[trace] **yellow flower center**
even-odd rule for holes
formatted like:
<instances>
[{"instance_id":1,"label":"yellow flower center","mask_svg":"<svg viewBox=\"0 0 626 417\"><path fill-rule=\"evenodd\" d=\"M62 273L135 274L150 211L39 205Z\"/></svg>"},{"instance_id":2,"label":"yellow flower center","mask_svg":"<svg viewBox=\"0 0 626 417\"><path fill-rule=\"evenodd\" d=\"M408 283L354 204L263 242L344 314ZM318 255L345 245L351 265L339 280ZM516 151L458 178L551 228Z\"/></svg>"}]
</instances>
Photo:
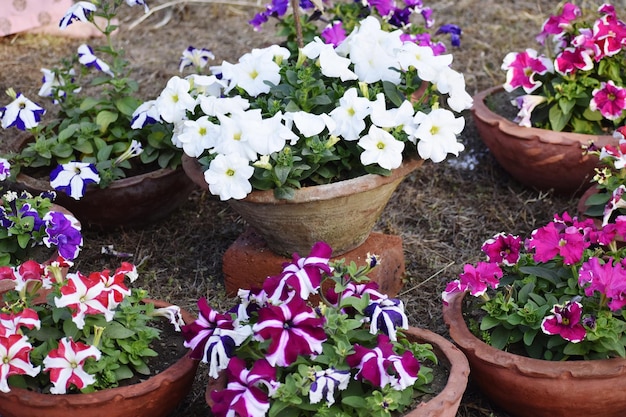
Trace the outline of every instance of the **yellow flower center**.
<instances>
[{"instance_id":1,"label":"yellow flower center","mask_svg":"<svg viewBox=\"0 0 626 417\"><path fill-rule=\"evenodd\" d=\"M231 177L235 175L235 171L233 169L229 169L226 171L226 175Z\"/></svg>"}]
</instances>

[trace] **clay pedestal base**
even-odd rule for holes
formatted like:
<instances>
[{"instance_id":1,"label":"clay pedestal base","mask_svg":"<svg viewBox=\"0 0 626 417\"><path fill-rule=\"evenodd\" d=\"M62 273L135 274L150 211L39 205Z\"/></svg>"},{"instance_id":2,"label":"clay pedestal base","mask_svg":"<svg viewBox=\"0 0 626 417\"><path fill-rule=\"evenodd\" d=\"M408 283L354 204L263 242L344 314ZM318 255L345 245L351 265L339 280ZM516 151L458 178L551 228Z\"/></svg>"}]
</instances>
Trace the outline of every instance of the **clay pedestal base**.
<instances>
[{"instance_id":1,"label":"clay pedestal base","mask_svg":"<svg viewBox=\"0 0 626 417\"><path fill-rule=\"evenodd\" d=\"M279 274L282 270L282 264L292 259L283 257L272 252L264 241L254 230L248 229L229 247L223 258L223 270L225 282L225 288L228 296L235 296L239 288L261 287L266 277ZM353 261L359 265L364 263L368 253L379 255L382 262L368 275L371 280L377 282L379 286L379 291L392 297L397 295L402 287L405 268L402 239L398 236L373 232L361 246L334 259L340 259L345 258L347 263ZM298 254L303 257L309 253Z\"/></svg>"}]
</instances>

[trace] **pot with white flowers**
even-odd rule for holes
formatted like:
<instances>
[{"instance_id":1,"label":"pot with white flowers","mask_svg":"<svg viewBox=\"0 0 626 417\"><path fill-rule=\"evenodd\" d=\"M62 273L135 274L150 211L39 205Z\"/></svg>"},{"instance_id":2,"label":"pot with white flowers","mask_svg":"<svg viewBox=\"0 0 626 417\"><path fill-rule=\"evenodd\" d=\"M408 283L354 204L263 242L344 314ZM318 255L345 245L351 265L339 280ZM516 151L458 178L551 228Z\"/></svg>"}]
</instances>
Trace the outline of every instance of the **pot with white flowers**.
<instances>
[{"instance_id":1,"label":"pot with white flowers","mask_svg":"<svg viewBox=\"0 0 626 417\"><path fill-rule=\"evenodd\" d=\"M319 414L361 416L455 416L466 387L469 370L467 360L451 342L429 331L409 326L402 301L390 298L378 291L375 283L369 282L366 276L380 260L373 255L363 267L342 260L330 261L332 250L326 243L318 242L313 247L308 257L301 258L296 254L280 275L268 278L261 289L240 289L236 306L223 313L213 310L204 298L198 301L199 319L182 329L188 347L193 349L193 357L207 363L210 381L207 387L206 397L214 416L238 415L251 417L276 416L311 416ZM433 388L434 372L444 372L445 385Z\"/></svg>"},{"instance_id":2,"label":"pot with white flowers","mask_svg":"<svg viewBox=\"0 0 626 417\"><path fill-rule=\"evenodd\" d=\"M59 417L74 413L84 416L127 416L142 417L167 416L187 394L193 382L197 365L174 332L167 336L165 350L176 353L168 359L156 351L156 342L171 324L180 330L180 325L193 322L193 318L189 313L165 302L147 299L145 290L127 287L125 279L132 281L138 276L133 264L125 263L115 271L106 270L85 275L78 272L67 272L72 263L59 256L55 261L43 264L30 260L13 267L0 267L0 282L9 282L13 287L3 292L0 316L0 414L5 417L42 416ZM154 373L156 366L161 366L158 373Z\"/></svg>"},{"instance_id":3,"label":"pot with white flowers","mask_svg":"<svg viewBox=\"0 0 626 417\"><path fill-rule=\"evenodd\" d=\"M614 5L604 4L595 12L581 9L572 3L565 3L559 13L548 18L536 40L546 49L545 54L530 48L522 52L511 52L504 57L502 69L506 71L506 80L503 86L490 88L474 96L473 117L481 137L498 162L510 175L523 184L544 191L551 190L568 195L585 192L598 164L598 157L584 151L590 146L600 148L608 144L616 146L617 140L611 136L613 131L622 124L626 115L626 64L624 50L626 35L626 24L618 18ZM591 18L583 17L583 12L591 14Z\"/></svg>"},{"instance_id":4,"label":"pot with white flowers","mask_svg":"<svg viewBox=\"0 0 626 417\"><path fill-rule=\"evenodd\" d=\"M443 294L443 314L451 337L468 358L473 376L481 391L496 405L513 416L526 417L618 417L626 414L626 324L624 312L626 297L624 256L626 249L616 243L626 235L626 217L617 217L616 222L599 228L592 219L580 220L565 213L535 230L526 241L515 235L501 233L486 241L482 248L487 257L486 261L464 265L464 272L447 286Z\"/></svg>"},{"instance_id":5,"label":"pot with white flowers","mask_svg":"<svg viewBox=\"0 0 626 417\"><path fill-rule=\"evenodd\" d=\"M85 227L91 225L105 227L125 225L143 225L163 218L184 202L194 187L181 168L181 152L171 144L170 133L161 125L144 123L145 115L140 107L141 101L135 98L139 85L130 75L130 63L124 56L124 50L116 46L112 34L116 28L114 17L124 3L144 5L143 1L106 0L96 4L83 1L73 4L59 24L63 28L77 20L91 23L102 32L105 44L92 47L86 44L79 46L76 54L63 60L58 68L43 69L43 84L38 94L51 100L50 112L13 89L8 90L11 101L0 109L1 124L4 129L17 129L25 132L10 152L2 156L12 163L12 178L19 187L36 195L51 188L59 191L58 203L72 211Z\"/></svg>"},{"instance_id":6,"label":"pot with white flowers","mask_svg":"<svg viewBox=\"0 0 626 417\"><path fill-rule=\"evenodd\" d=\"M466 93L463 75L450 68L452 54L436 55L431 47L404 40L402 30L386 31L376 17L368 16L337 46L325 43L318 37L295 51L276 45L246 53L234 64L227 62L213 69L213 75L192 75L186 78L172 77L157 100L156 107L162 121L174 126L173 141L185 151L183 166L194 181L229 203L264 239L271 250L283 256L306 251L317 241L327 241L339 256L361 245L367 238L393 192L402 179L428 159L440 163L450 154L457 155L465 147L456 139L464 127L464 118L455 114L471 106L471 97ZM410 99L425 81L428 90L415 99Z\"/></svg>"}]
</instances>

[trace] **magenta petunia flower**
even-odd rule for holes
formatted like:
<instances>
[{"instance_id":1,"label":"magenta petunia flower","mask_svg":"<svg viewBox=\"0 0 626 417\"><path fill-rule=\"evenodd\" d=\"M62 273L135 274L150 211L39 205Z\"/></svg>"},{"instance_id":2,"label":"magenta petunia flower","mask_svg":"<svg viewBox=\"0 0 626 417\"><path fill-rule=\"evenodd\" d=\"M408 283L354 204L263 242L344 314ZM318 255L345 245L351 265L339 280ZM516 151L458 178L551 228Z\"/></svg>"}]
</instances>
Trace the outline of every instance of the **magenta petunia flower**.
<instances>
[{"instance_id":1,"label":"magenta petunia flower","mask_svg":"<svg viewBox=\"0 0 626 417\"><path fill-rule=\"evenodd\" d=\"M578 228L573 226L567 227L563 230L558 228L554 221L544 226L533 231L531 237L527 243L528 249L534 249L533 259L538 262L547 262L555 258L557 255L563 257L563 262L567 265L572 265L580 261L582 257L584 249L590 245L589 241L584 239L583 235Z\"/></svg>"},{"instance_id":2,"label":"magenta petunia flower","mask_svg":"<svg viewBox=\"0 0 626 417\"><path fill-rule=\"evenodd\" d=\"M502 264L510 266L516 264L520 257L520 252L522 248L522 239L518 236L503 233L499 233L492 238L484 242L481 249L487 256L488 261L492 263Z\"/></svg>"},{"instance_id":3,"label":"magenta petunia flower","mask_svg":"<svg viewBox=\"0 0 626 417\"><path fill-rule=\"evenodd\" d=\"M539 43L543 44L549 35L559 35L563 33L565 27L573 20L582 15L579 7L571 3L566 3L563 7L561 14L550 16L543 24L541 33L535 38Z\"/></svg>"},{"instance_id":4,"label":"magenta petunia flower","mask_svg":"<svg viewBox=\"0 0 626 417\"><path fill-rule=\"evenodd\" d=\"M388 385L397 390L402 390L414 384L417 379L417 375L420 368L420 363L410 351L407 351L401 356L395 354L392 344L387 336L380 334L377 339L377 346L373 349L369 349L358 344L354 345L355 353L347 357L346 361L350 367L358 369L355 379L360 379L365 380L372 384L373 386L383 388Z\"/></svg>"},{"instance_id":5,"label":"magenta petunia flower","mask_svg":"<svg viewBox=\"0 0 626 417\"><path fill-rule=\"evenodd\" d=\"M442 293L442 298L443 304L447 306L451 300L454 294L458 293L462 293L468 290L468 286L467 283L462 283L459 279L449 282L446 287Z\"/></svg>"},{"instance_id":6,"label":"magenta petunia flower","mask_svg":"<svg viewBox=\"0 0 626 417\"><path fill-rule=\"evenodd\" d=\"M592 257L581 266L579 273L579 285L584 288L586 296L592 296L595 292L599 292L603 298L609 300L607 305L611 310L616 311L620 310L626 303L626 269L621 262L604 262L597 258Z\"/></svg>"},{"instance_id":7,"label":"magenta petunia flower","mask_svg":"<svg viewBox=\"0 0 626 417\"><path fill-rule=\"evenodd\" d=\"M302 258L297 254L294 254L292 262L284 264L280 279L285 285L271 281L266 285L274 288L268 288L264 284L264 289L272 300L278 300L277 295L283 294L282 290L284 285L296 291L303 300L307 300L310 294L317 294L320 286L323 272L330 275L331 271L329 263L332 252L332 248L324 242L318 242L314 244L308 257Z\"/></svg>"},{"instance_id":8,"label":"magenta petunia flower","mask_svg":"<svg viewBox=\"0 0 626 417\"><path fill-rule=\"evenodd\" d=\"M246 369L245 363L242 359L235 357L230 362L227 369L228 383L225 389L218 391L212 391L210 395L214 403L211 411L215 417L237 416L244 417L257 417L266 415L269 408L269 395L273 394L280 384L276 380L276 369L264 359L256 361L251 370Z\"/></svg>"},{"instance_id":9,"label":"magenta petunia flower","mask_svg":"<svg viewBox=\"0 0 626 417\"><path fill-rule=\"evenodd\" d=\"M589 105L590 110L595 111L599 111L605 119L615 120L621 117L623 112L626 108L626 89L615 85L614 81L610 80L607 82L602 82L599 88L592 90L592 98Z\"/></svg>"},{"instance_id":10,"label":"magenta petunia flower","mask_svg":"<svg viewBox=\"0 0 626 417\"><path fill-rule=\"evenodd\" d=\"M325 319L317 316L314 310L298 297L295 297L286 303L279 305L269 305L259 310L258 315L258 321L253 327L253 331L257 340L270 340L266 358L272 366L287 366L293 363L299 355L309 355L322 352L322 344L327 338L323 326Z\"/></svg>"},{"instance_id":11,"label":"magenta petunia flower","mask_svg":"<svg viewBox=\"0 0 626 417\"><path fill-rule=\"evenodd\" d=\"M459 275L461 285L466 287L472 296L479 296L485 293L489 286L494 289L498 286L500 278L503 276L503 272L498 264L494 263L480 262L474 267L473 265L469 264L464 265L464 272Z\"/></svg>"},{"instance_id":12,"label":"magenta petunia flower","mask_svg":"<svg viewBox=\"0 0 626 417\"><path fill-rule=\"evenodd\" d=\"M581 342L586 337L586 331L581 322L582 310L582 304L570 301L563 305L555 305L551 311L553 314L544 318L541 324L542 331L546 334L551 335L559 335L564 339L573 343Z\"/></svg>"},{"instance_id":13,"label":"magenta petunia flower","mask_svg":"<svg viewBox=\"0 0 626 417\"><path fill-rule=\"evenodd\" d=\"M577 70L584 71L588 71L594 68L594 64L591 56L593 51L581 48L566 48L558 54L555 60L555 71L563 75L574 74Z\"/></svg>"},{"instance_id":14,"label":"magenta petunia flower","mask_svg":"<svg viewBox=\"0 0 626 417\"><path fill-rule=\"evenodd\" d=\"M600 61L605 56L612 56L621 52L626 38L626 25L617 19L614 13L610 13L603 16L594 23L593 30L593 37L596 47L596 61Z\"/></svg>"}]
</instances>

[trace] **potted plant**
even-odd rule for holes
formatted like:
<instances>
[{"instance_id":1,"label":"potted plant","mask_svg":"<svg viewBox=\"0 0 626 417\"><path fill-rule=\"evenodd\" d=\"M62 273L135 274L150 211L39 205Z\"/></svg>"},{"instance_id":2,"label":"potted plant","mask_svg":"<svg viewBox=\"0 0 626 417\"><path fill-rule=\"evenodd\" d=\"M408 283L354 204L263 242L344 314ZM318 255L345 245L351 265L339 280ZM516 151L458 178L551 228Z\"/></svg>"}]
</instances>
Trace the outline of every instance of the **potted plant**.
<instances>
[{"instance_id":1,"label":"potted plant","mask_svg":"<svg viewBox=\"0 0 626 417\"><path fill-rule=\"evenodd\" d=\"M80 45L74 55L63 59L58 67L50 69L43 68L43 83L38 95L48 98L54 110L50 112L13 89L7 91L12 101L0 109L1 127L21 130L27 132L18 148L3 156L12 163L12 179L16 179L20 186L32 192L54 189L60 192L59 202L70 210L84 223L104 226L146 223L169 213L188 196L193 186L179 167L182 153L169 141L169 133L163 125L153 124L135 130L135 112L142 101L135 97L140 85L131 76L131 68L122 48L115 44L113 33L117 28L115 17L122 6L124 0L106 0L96 4L84 1L72 5L59 24L64 28L76 21L90 22L103 34L104 44L98 46ZM144 1L126 1L129 5L144 4ZM136 188L127 191L128 186Z\"/></svg>"},{"instance_id":2,"label":"potted plant","mask_svg":"<svg viewBox=\"0 0 626 417\"><path fill-rule=\"evenodd\" d=\"M626 411L626 365L624 299L624 248L618 248L616 239L625 237L626 217L620 216L612 223L599 227L590 219L581 220L564 213L536 230L525 240L518 236L501 233L486 241L482 247L487 259L474 265L467 264L458 279L449 283L443 294L444 318L453 340L467 356L476 382L488 398L513 416L622 416ZM589 401L589 392L594 392L595 400Z\"/></svg>"},{"instance_id":3,"label":"potted plant","mask_svg":"<svg viewBox=\"0 0 626 417\"><path fill-rule=\"evenodd\" d=\"M377 286L368 281L366 275L381 260L372 254L364 266L358 267L354 262L330 261L332 250L325 242L318 242L313 247L309 256L302 258L295 253L280 275L268 277L262 288L240 289L238 304L224 314L212 309L204 298L198 301L199 317L194 323L184 326L182 331L193 357L207 363L211 380L207 388L207 400L214 416L226 416L236 412L239 416L312 416L321 413L330 415L375 416L405 415L414 416L455 416L467 382L468 372L467 361L449 341L429 331L409 327L402 301L390 298L377 291ZM447 363L449 371L445 387L439 392L428 392L433 376L433 365ZM424 393L429 393L428 402L423 398Z\"/></svg>"},{"instance_id":4,"label":"potted plant","mask_svg":"<svg viewBox=\"0 0 626 417\"><path fill-rule=\"evenodd\" d=\"M403 177L420 165L426 159L441 163L449 154L458 155L464 147L457 137L464 128L464 118L455 114L471 106L471 97L466 93L463 75L450 68L452 55L435 55L431 48L402 40L401 31L386 32L375 17L369 16L336 48L318 38L294 53L278 45L253 50L240 58L238 63L223 62L210 76L193 74L185 78L172 77L154 105L161 121L173 125L173 141L192 159L183 161L187 171L196 181L230 204L265 240L272 250L283 255L307 250L318 240L328 241L339 255L355 248L365 241L390 196ZM265 221L281 219L283 224L269 224ZM356 195L361 199L354 203L349 199ZM320 205L330 202L331 208ZM303 214L296 214L301 206Z\"/></svg>"},{"instance_id":5,"label":"potted plant","mask_svg":"<svg viewBox=\"0 0 626 417\"><path fill-rule=\"evenodd\" d=\"M7 191L0 198L0 266L14 266L33 257L42 262L61 255L66 259L72 261L78 256L83 243L80 224L72 214L63 208L53 203L55 192L44 193L34 196L26 192ZM10 167L9 162L0 158L0 181L6 180ZM4 288L0 284L0 291Z\"/></svg>"},{"instance_id":6,"label":"potted plant","mask_svg":"<svg viewBox=\"0 0 626 417\"><path fill-rule=\"evenodd\" d=\"M182 340L166 348L178 354L155 376L151 368L159 363L150 359L159 355L153 343L168 326L159 329L157 320L164 317L179 330L184 318L188 324L194 319L177 307L161 301L149 300L145 290L128 288L125 279L133 281L138 277L133 264L124 263L115 271L104 270L86 275L66 271L72 264L61 257L47 265L30 260L13 267L0 267L0 281L13 283L13 287L4 292L0 316L0 413L6 417L30 415L60 416L79 411L81 415L138 416L167 416L187 393L193 381L197 366L182 346Z\"/></svg>"},{"instance_id":7,"label":"potted plant","mask_svg":"<svg viewBox=\"0 0 626 417\"><path fill-rule=\"evenodd\" d=\"M542 190L553 190L563 193L583 192L599 161L595 156L583 152L582 147L593 143L598 147L617 142L611 135L615 128L621 125L625 116L626 64L622 47L626 33L626 24L618 18L614 5L606 3L600 6L596 13L585 16L582 9L572 3L565 3L558 14L549 16L536 39L540 46L545 48L545 53L529 48L522 52L510 52L503 59L502 68L506 73L506 80L502 86L489 89L476 95L472 112L481 137L503 168L523 184ZM509 116L509 106L514 106L513 116Z\"/></svg>"}]
</instances>

